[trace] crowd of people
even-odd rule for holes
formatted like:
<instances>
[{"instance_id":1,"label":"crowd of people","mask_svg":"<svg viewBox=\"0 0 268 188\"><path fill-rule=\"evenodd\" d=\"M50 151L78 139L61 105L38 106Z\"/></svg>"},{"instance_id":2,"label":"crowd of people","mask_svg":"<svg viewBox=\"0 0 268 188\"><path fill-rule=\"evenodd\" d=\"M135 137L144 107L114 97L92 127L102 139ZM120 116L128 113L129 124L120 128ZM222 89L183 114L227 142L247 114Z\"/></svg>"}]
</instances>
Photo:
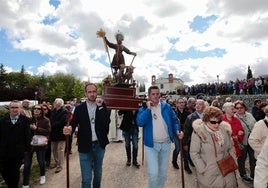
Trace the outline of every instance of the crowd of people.
<instances>
[{"instance_id":1,"label":"crowd of people","mask_svg":"<svg viewBox=\"0 0 268 188\"><path fill-rule=\"evenodd\" d=\"M39 182L41 185L46 183L46 168L56 168L55 173L59 173L62 169L62 166L64 162L65 148L65 136L63 133L63 129L67 122L72 120L72 110L67 111L69 104L65 104L62 98L56 98L52 106L50 103L44 102L40 104L36 104L30 107L30 102L27 98L21 102L16 100L10 102L9 107L9 114L0 119L0 148L1 152L0 157L0 171L4 180L8 187L13 188L18 187L20 176L20 168L23 164L23 188L28 188L30 184L33 156L35 152L38 164L40 177ZM51 162L51 154L53 154L54 162ZM74 108L77 104L73 103L72 107ZM36 143L34 143L34 138L36 138ZM43 141L39 143L40 139Z\"/></svg>"},{"instance_id":2,"label":"crowd of people","mask_svg":"<svg viewBox=\"0 0 268 188\"><path fill-rule=\"evenodd\" d=\"M15 100L9 103L9 114L0 119L0 172L8 187L15 188L19 186L20 172L20 167L24 164L22 180L24 188L29 187L30 183L33 154L36 153L40 175L39 184L46 184L46 168L54 169L56 173L61 173L65 159L65 155L71 154L72 138L68 143L64 142L68 134L71 138L76 134L81 173L81 188L92 187L97 188L101 186L103 161L106 146L111 141L108 137L111 128L112 116L116 117L116 130L121 130L121 137L114 142L125 140L126 166L133 166L139 169L138 154L139 130L142 128L149 188L163 188L167 179L170 154L172 154L172 164L175 169L180 169L178 158L180 152L184 171L192 176L192 170L196 171L198 187L221 187L232 188L238 186L237 175L246 183L253 184L257 188L267 186L267 147L268 125L268 106L266 102L256 98L253 109L249 109L243 100L232 101L232 98L228 97L223 102L219 96L213 101L205 101L202 96L191 97L187 98L181 97L170 103L161 98L160 89L156 86L151 86L148 90L148 97L146 102L142 104L138 110L131 111L119 110L109 110L103 100L97 97L97 88L95 84L90 83L85 86L86 101L82 102L77 100L65 102L60 98L55 99L53 105L45 102L30 107L30 101L26 99L21 103ZM230 155L238 166L237 174L233 171L223 175L216 162ZM46 139L40 144L32 144L35 136ZM174 143L174 150L171 151L171 143ZM66 143L70 149L66 151ZM52 154L54 161L50 160ZM249 165L249 171L245 167ZM117 118L121 119L118 123Z\"/></svg>"},{"instance_id":3,"label":"crowd of people","mask_svg":"<svg viewBox=\"0 0 268 188\"><path fill-rule=\"evenodd\" d=\"M180 120L182 128L184 132L183 143L183 149L182 153L184 160L184 168L187 173L191 175L191 169L189 170L188 161L193 163L192 167L195 167L199 187L238 187L237 181L235 172L223 177L219 172L219 168L215 168L216 162L227 155L231 155L235 159L238 166L238 173L243 182L254 184L254 187L267 187L258 185L267 185L268 181L263 179L267 178L267 173L259 174L258 169L264 170L267 166L268 161L260 163L257 162L258 165L266 165L256 169L256 161L258 161L258 154L264 149L263 145L268 135L268 107L267 102L259 99L255 99L253 108L249 110L244 101L240 100L232 101L231 97L227 97L224 102L219 95L214 101L205 101L203 96L195 98L178 98L177 100L170 102L170 104ZM194 109L186 115L186 119L180 114L190 109ZM174 168L178 168L174 164L174 159L172 162ZM215 152L217 156L210 155ZM254 176L258 173L258 179ZM184 153L190 151L188 155ZM246 171L246 166L250 167ZM175 149L177 144L175 142ZM215 143L209 145L208 143ZM216 173L215 169L218 169Z\"/></svg>"},{"instance_id":4,"label":"crowd of people","mask_svg":"<svg viewBox=\"0 0 268 188\"><path fill-rule=\"evenodd\" d=\"M207 95L213 96L218 95L230 95L234 94L239 95L245 95L268 94L268 78L267 76L265 77L255 77L248 79L236 79L235 81L231 80L228 82L222 82L208 83L198 84L183 88L177 90L177 94L182 95L196 95L199 93L203 93Z\"/></svg>"}]
</instances>

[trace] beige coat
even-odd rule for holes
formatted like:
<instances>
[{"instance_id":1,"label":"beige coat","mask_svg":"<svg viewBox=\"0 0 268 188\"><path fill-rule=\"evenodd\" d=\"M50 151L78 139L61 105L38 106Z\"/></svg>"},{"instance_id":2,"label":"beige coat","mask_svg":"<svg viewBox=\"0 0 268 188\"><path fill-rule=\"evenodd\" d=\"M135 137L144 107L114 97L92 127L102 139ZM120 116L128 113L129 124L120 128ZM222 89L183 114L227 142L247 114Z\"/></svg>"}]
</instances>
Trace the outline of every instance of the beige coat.
<instances>
[{"instance_id":1,"label":"beige coat","mask_svg":"<svg viewBox=\"0 0 268 188\"><path fill-rule=\"evenodd\" d=\"M206 127L205 123L200 119L193 122L193 128L194 130L191 137L190 155L193 162L196 168L197 174L197 178L198 184L200 188L232 188L237 187L237 181L234 172L227 174L224 178L221 173L216 162L226 156L230 153L232 157L236 160L235 152L232 140L231 139L231 135L232 131L231 126L227 123L223 121L220 125L220 130L223 136L224 140L222 146L215 142L217 154L217 158L216 159L214 146L211 134Z\"/></svg>"},{"instance_id":2,"label":"beige coat","mask_svg":"<svg viewBox=\"0 0 268 188\"><path fill-rule=\"evenodd\" d=\"M255 158L257 159L258 156L261 151L262 148L265 141L268 136L268 128L263 120L258 120L260 121L256 122L248 139L248 142L250 146L251 146L254 151ZM268 117L266 115L265 119L268 121Z\"/></svg>"}]
</instances>

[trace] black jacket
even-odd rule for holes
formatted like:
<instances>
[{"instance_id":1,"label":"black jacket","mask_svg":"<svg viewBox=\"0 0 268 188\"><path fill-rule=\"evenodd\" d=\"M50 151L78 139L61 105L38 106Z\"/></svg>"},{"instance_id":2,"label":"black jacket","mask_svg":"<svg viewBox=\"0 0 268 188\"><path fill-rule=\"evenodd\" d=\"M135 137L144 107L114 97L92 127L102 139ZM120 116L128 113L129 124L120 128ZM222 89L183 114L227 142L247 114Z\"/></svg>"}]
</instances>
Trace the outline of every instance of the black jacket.
<instances>
[{"instance_id":1,"label":"black jacket","mask_svg":"<svg viewBox=\"0 0 268 188\"><path fill-rule=\"evenodd\" d=\"M92 143L92 136L91 123L89 117L87 108L86 101L85 101L75 108L72 121L71 120L72 129L74 132L77 126L78 126L77 140L78 144L78 151L84 153L86 153L90 151ZM106 146L109 142L107 134L109 133L110 115L109 111L108 111L106 106L103 102L102 106L97 106L95 114L95 129L98 140L99 143L101 147L105 149Z\"/></svg>"},{"instance_id":2,"label":"black jacket","mask_svg":"<svg viewBox=\"0 0 268 188\"><path fill-rule=\"evenodd\" d=\"M138 131L138 127L136 123L136 118L138 111L135 111L134 115L133 112L134 111L125 111L119 110L118 113L119 115L123 115L123 118L121 122L120 129L124 131L129 131L132 125L136 127Z\"/></svg>"},{"instance_id":3,"label":"black jacket","mask_svg":"<svg viewBox=\"0 0 268 188\"><path fill-rule=\"evenodd\" d=\"M54 109L51 113L50 120L51 127L51 131L50 135L51 141L63 141L67 138L66 137L63 133L63 129L67 124L68 115L68 111L62 107L63 108L57 109L59 110Z\"/></svg>"},{"instance_id":4,"label":"black jacket","mask_svg":"<svg viewBox=\"0 0 268 188\"><path fill-rule=\"evenodd\" d=\"M197 120L195 119L200 119L200 118L196 111L187 116L184 126L184 130L183 145L187 145L190 146L192 131L193 133L193 129L192 125L193 121Z\"/></svg>"},{"instance_id":5,"label":"black jacket","mask_svg":"<svg viewBox=\"0 0 268 188\"><path fill-rule=\"evenodd\" d=\"M19 115L17 122L13 125L10 118L9 114L0 119L0 158L3 160L7 158L23 158L25 152L30 150L31 133L30 132L30 119L23 115Z\"/></svg>"}]
</instances>

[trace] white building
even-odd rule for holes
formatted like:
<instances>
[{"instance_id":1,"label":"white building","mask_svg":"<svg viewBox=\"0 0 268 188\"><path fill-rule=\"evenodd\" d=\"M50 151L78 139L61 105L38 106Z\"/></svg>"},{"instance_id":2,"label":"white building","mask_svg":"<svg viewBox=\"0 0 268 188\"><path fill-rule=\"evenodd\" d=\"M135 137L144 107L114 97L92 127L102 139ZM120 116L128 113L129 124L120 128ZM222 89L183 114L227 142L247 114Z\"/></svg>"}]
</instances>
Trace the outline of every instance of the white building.
<instances>
[{"instance_id":1,"label":"white building","mask_svg":"<svg viewBox=\"0 0 268 188\"><path fill-rule=\"evenodd\" d=\"M177 93L177 88L182 88L184 86L184 82L180 79L179 78L175 78L174 79L173 74L169 74L167 78L160 78L156 79L155 75L152 76L151 84L159 87L161 93L168 93L173 92Z\"/></svg>"}]
</instances>

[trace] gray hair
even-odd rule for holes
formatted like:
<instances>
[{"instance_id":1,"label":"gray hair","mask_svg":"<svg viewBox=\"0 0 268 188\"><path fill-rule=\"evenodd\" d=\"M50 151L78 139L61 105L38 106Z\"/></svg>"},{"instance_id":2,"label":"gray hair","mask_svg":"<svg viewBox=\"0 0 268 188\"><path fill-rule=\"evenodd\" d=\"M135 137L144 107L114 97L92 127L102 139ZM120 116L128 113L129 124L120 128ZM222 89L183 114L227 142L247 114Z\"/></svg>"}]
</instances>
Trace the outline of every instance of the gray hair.
<instances>
[{"instance_id":1,"label":"gray hair","mask_svg":"<svg viewBox=\"0 0 268 188\"><path fill-rule=\"evenodd\" d=\"M222 110L225 112L227 110L231 107L234 107L234 104L231 102L227 102L223 104L225 105L222 106Z\"/></svg>"},{"instance_id":2,"label":"gray hair","mask_svg":"<svg viewBox=\"0 0 268 188\"><path fill-rule=\"evenodd\" d=\"M193 97L189 97L187 101L187 104L194 102L196 102L196 99Z\"/></svg>"},{"instance_id":3,"label":"gray hair","mask_svg":"<svg viewBox=\"0 0 268 188\"><path fill-rule=\"evenodd\" d=\"M56 104L60 104L60 106L64 106L64 100L61 98L56 98L54 102Z\"/></svg>"}]
</instances>

